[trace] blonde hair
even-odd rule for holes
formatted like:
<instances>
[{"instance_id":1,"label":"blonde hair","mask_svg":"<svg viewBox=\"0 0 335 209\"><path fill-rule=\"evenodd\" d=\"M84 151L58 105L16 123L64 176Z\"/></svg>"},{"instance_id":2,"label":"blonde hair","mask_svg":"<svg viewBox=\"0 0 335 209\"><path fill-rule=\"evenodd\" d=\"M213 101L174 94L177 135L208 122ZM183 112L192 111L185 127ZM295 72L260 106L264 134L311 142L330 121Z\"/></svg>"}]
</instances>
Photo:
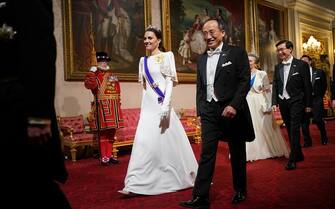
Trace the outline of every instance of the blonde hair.
<instances>
[{"instance_id":1,"label":"blonde hair","mask_svg":"<svg viewBox=\"0 0 335 209\"><path fill-rule=\"evenodd\" d=\"M253 57L255 60L255 67L256 69L260 69L259 57L255 54L251 53L250 54L249 52L248 57Z\"/></svg>"}]
</instances>

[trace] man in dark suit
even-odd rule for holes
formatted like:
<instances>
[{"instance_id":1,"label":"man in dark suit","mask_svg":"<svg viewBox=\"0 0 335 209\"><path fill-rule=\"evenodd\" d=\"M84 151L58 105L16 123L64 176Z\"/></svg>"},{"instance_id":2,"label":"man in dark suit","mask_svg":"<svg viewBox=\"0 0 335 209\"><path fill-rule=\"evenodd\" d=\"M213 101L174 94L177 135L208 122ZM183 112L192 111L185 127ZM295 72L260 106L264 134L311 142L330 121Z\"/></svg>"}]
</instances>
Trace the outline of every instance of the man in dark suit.
<instances>
[{"instance_id":1,"label":"man in dark suit","mask_svg":"<svg viewBox=\"0 0 335 209\"><path fill-rule=\"evenodd\" d=\"M225 31L223 27L217 19L209 19L204 23L203 32L209 51L200 56L197 63L197 115L201 117L202 147L198 170L193 192L193 199L180 203L181 206L193 208L210 208L209 192L215 168L216 155L219 141L223 140L227 141L229 147L235 194L232 199L232 203L238 203L245 200L247 191L246 172L246 157L245 142L254 140L255 137L250 114L246 99L246 96L249 90L250 73L247 53L239 47L227 46L223 41L225 35Z\"/></svg>"},{"instance_id":2,"label":"man in dark suit","mask_svg":"<svg viewBox=\"0 0 335 209\"><path fill-rule=\"evenodd\" d=\"M286 166L286 170L291 170L296 169L296 162L303 161L304 159L300 144L300 126L304 112L311 112L312 89L308 65L304 62L293 57L292 53L293 49L293 42L286 40L281 40L276 45L278 56L283 62L277 65L276 65L273 79L272 104L275 112L278 104L284 122L287 128L291 150L288 162Z\"/></svg>"},{"instance_id":3,"label":"man in dark suit","mask_svg":"<svg viewBox=\"0 0 335 209\"><path fill-rule=\"evenodd\" d=\"M55 82L56 41L53 33L54 23L52 4L52 0L33 0L29 1L11 0L9 1L0 1L0 25L7 30L0 30L0 67L1 71L0 84L0 101L1 105L0 112L2 123L0 127L1 137L1 151L3 183L1 185L3 205L8 208L50 208L65 209L72 208L60 188L58 182L64 183L68 177L64 162L64 157L61 149L58 129L54 106Z\"/></svg>"},{"instance_id":4,"label":"man in dark suit","mask_svg":"<svg viewBox=\"0 0 335 209\"><path fill-rule=\"evenodd\" d=\"M309 65L309 70L311 78L312 88L312 114L314 122L316 123L321 135L321 142L324 146L328 143L328 139L325 127L325 123L323 119L323 112L324 110L323 99L327 89L327 84L325 72L322 70L312 67L312 58L307 55L302 55L301 60L305 62ZM309 130L309 127L311 115L310 113L306 113L302 123L302 130L304 138L304 147L308 147L312 146L312 141Z\"/></svg>"}]
</instances>

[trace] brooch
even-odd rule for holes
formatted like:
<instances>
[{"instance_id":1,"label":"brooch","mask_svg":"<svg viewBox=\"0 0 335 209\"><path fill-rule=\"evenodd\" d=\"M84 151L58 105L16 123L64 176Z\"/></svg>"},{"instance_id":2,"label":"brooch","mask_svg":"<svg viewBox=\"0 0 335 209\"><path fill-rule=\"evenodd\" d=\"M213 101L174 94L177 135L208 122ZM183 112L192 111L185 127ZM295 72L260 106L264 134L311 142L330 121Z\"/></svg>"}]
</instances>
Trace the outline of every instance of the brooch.
<instances>
[{"instance_id":1,"label":"brooch","mask_svg":"<svg viewBox=\"0 0 335 209\"><path fill-rule=\"evenodd\" d=\"M155 61L157 64L161 64L162 63L164 59L164 55L162 54L160 54L155 57Z\"/></svg>"},{"instance_id":2,"label":"brooch","mask_svg":"<svg viewBox=\"0 0 335 209\"><path fill-rule=\"evenodd\" d=\"M160 85L156 82L155 82L151 85L155 88L156 88Z\"/></svg>"}]
</instances>

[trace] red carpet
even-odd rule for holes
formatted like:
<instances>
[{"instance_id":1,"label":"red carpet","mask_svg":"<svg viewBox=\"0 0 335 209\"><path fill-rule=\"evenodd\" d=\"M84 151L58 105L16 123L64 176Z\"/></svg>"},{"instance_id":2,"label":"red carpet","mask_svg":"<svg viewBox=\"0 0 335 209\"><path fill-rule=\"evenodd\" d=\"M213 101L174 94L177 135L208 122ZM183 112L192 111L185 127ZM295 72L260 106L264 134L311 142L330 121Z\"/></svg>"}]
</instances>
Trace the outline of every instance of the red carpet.
<instances>
[{"instance_id":1,"label":"red carpet","mask_svg":"<svg viewBox=\"0 0 335 209\"><path fill-rule=\"evenodd\" d=\"M311 132L313 139L313 146L309 148L304 148L305 161L297 164L297 169L293 171L286 171L283 169L288 159L282 158L271 159L256 161L248 164L248 196L246 201L237 205L230 204L233 193L230 164L229 162L227 146L224 142L220 145L217 160L216 171L210 196L211 204L211 209L225 209L229 208L244 209L335 209L335 121L327 121L327 128L329 139L329 144L325 146L320 145L319 133L315 125L311 125ZM179 201L188 200L191 196L191 189L168 194L153 196L140 196L129 198L125 198L120 194L116 192L123 187L123 181L126 171L129 158L129 153L127 152L119 157L121 164L108 167L100 167L96 159L83 159L74 163L67 161L67 167L70 175L67 183L62 187L71 204L74 209L182 209L178 205ZM194 144L193 147L196 157L199 158L199 150L200 146ZM286 130L282 129L285 136L287 138Z\"/></svg>"}]
</instances>

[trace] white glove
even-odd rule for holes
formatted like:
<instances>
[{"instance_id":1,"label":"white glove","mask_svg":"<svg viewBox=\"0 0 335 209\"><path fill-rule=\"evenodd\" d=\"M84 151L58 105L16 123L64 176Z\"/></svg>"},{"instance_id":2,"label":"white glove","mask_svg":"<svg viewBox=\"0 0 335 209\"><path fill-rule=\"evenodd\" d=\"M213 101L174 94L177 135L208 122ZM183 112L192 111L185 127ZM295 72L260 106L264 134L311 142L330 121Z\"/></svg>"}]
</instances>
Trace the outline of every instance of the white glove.
<instances>
[{"instance_id":1,"label":"white glove","mask_svg":"<svg viewBox=\"0 0 335 209\"><path fill-rule=\"evenodd\" d=\"M160 115L161 115L161 119L165 117L168 117L170 113L170 109L171 97L172 93L173 81L172 82L171 77L166 77L165 83L166 81L165 95L163 103L161 106L161 110Z\"/></svg>"},{"instance_id":2,"label":"white glove","mask_svg":"<svg viewBox=\"0 0 335 209\"><path fill-rule=\"evenodd\" d=\"M161 107L160 116L162 120L164 117L168 117L170 112L170 107L167 105L163 104Z\"/></svg>"},{"instance_id":3,"label":"white glove","mask_svg":"<svg viewBox=\"0 0 335 209\"><path fill-rule=\"evenodd\" d=\"M96 72L97 71L97 67L96 66L92 66L89 71L92 72Z\"/></svg>"}]
</instances>

